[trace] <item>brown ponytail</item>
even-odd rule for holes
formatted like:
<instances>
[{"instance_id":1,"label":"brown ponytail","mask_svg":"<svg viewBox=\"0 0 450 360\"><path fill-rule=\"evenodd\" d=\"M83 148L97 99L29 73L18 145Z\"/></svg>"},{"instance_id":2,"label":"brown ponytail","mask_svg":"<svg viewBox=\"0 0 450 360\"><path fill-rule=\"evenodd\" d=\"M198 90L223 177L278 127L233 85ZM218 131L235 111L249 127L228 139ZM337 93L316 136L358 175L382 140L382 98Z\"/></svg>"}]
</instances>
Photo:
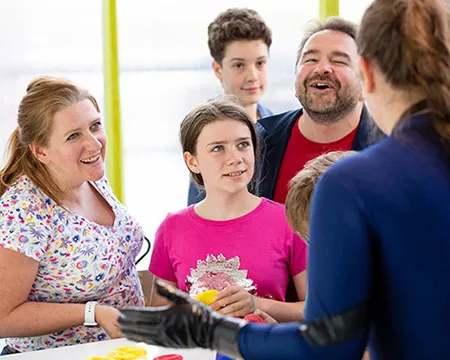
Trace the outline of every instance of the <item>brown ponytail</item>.
<instances>
[{"instance_id":1,"label":"brown ponytail","mask_svg":"<svg viewBox=\"0 0 450 360\"><path fill-rule=\"evenodd\" d=\"M27 88L27 94L23 97L19 106L18 117L18 125L9 138L7 163L4 168L0 170L0 197L4 194L7 188L13 185L21 175L25 175L55 202L61 205L62 192L44 164L37 160L29 148L30 144L35 143L43 146L47 146L51 133L54 114L72 104L88 99L93 103L97 111L100 112L98 105L94 97L85 90L64 79L42 76L31 81Z\"/></svg>"},{"instance_id":2,"label":"brown ponytail","mask_svg":"<svg viewBox=\"0 0 450 360\"><path fill-rule=\"evenodd\" d=\"M16 128L11 135L8 142L8 154L9 152L8 160L5 166L0 173L0 196L3 195L7 187L11 185L19 176L23 174L23 170L21 164L22 160L25 155L25 150L21 143L20 138L19 130L20 129Z\"/></svg>"},{"instance_id":3,"label":"brown ponytail","mask_svg":"<svg viewBox=\"0 0 450 360\"><path fill-rule=\"evenodd\" d=\"M392 86L402 91L417 89L424 94L432 111L432 115L435 127L439 134L445 142L450 142L450 38L449 15L441 0L375 0L367 9L362 19L357 40L359 54L375 63Z\"/></svg>"}]
</instances>

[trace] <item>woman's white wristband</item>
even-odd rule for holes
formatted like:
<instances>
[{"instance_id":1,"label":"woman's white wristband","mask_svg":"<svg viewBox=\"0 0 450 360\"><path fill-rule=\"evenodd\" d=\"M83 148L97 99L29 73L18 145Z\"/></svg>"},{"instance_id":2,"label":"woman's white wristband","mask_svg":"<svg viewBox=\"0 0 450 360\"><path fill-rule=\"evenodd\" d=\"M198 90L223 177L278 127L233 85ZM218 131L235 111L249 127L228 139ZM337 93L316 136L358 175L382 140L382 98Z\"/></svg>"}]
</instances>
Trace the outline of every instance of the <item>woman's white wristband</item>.
<instances>
[{"instance_id":1,"label":"woman's white wristband","mask_svg":"<svg viewBox=\"0 0 450 360\"><path fill-rule=\"evenodd\" d=\"M95 320L95 307L97 303L97 301L90 301L86 303L85 307L85 311L84 326L98 326L98 324Z\"/></svg>"}]
</instances>

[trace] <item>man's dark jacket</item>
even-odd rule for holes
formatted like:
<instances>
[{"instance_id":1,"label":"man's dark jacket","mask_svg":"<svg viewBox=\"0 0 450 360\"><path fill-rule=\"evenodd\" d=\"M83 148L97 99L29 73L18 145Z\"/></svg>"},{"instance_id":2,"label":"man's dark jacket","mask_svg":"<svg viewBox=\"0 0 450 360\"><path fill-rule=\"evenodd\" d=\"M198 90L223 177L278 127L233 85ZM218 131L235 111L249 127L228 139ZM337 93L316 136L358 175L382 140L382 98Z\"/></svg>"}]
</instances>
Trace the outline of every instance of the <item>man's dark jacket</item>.
<instances>
[{"instance_id":1,"label":"man's dark jacket","mask_svg":"<svg viewBox=\"0 0 450 360\"><path fill-rule=\"evenodd\" d=\"M255 194L269 199L273 199L276 185L281 165L293 127L297 120L303 112L303 109L298 109L264 118L258 121L256 125L260 140L261 154L258 175L255 184ZM381 132L374 123L366 107L363 106L359 123L355 137L351 149L357 151L361 150L381 139L383 136Z\"/></svg>"}]
</instances>

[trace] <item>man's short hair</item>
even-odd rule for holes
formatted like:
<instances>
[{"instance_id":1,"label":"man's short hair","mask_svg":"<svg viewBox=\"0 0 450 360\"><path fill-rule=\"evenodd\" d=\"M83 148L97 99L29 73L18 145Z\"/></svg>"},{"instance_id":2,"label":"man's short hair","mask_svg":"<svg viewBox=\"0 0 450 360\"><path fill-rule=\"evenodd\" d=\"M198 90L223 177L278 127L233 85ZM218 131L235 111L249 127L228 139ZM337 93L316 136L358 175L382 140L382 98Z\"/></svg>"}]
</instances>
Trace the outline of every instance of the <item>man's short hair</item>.
<instances>
[{"instance_id":1,"label":"man's short hair","mask_svg":"<svg viewBox=\"0 0 450 360\"><path fill-rule=\"evenodd\" d=\"M356 41L358 26L350 21L349 21L337 16L327 18L324 22L317 20L313 20L308 23L304 36L301 41L297 54L296 63L296 68L300 60L303 50L306 43L313 35L321 31L330 30L343 33L348 35Z\"/></svg>"},{"instance_id":2,"label":"man's short hair","mask_svg":"<svg viewBox=\"0 0 450 360\"><path fill-rule=\"evenodd\" d=\"M251 9L243 8L231 8L219 14L208 27L208 46L212 57L220 64L224 58L226 46L235 41L241 41L262 40L269 49L272 42L272 35L271 31L257 12Z\"/></svg>"},{"instance_id":3,"label":"man's short hair","mask_svg":"<svg viewBox=\"0 0 450 360\"><path fill-rule=\"evenodd\" d=\"M309 161L305 164L304 168L293 177L289 183L289 190L285 204L285 209L288 222L293 231L299 234L305 241L309 236L309 223L310 207L312 198L312 194L316 184L322 174L332 165L337 161L343 158L356 153L356 151L335 151L320 155L316 158Z\"/></svg>"}]
</instances>

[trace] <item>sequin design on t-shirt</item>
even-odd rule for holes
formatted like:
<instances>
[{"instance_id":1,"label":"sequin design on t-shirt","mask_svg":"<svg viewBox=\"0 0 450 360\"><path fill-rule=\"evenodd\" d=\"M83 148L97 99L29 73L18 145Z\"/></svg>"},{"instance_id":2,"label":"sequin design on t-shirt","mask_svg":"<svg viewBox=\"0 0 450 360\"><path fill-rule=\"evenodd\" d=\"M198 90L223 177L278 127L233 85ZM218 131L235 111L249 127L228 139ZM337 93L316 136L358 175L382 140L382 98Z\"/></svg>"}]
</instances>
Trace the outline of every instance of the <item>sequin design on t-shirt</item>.
<instances>
[{"instance_id":1,"label":"sequin design on t-shirt","mask_svg":"<svg viewBox=\"0 0 450 360\"><path fill-rule=\"evenodd\" d=\"M206 258L206 260L198 260L196 269L191 268L191 273L187 277L185 282L187 291L191 297L195 297L205 291L210 290L214 290L221 291L230 286L237 285L254 295L256 295L256 287L253 283L253 280L247 278L247 270L240 269L240 261L239 256L236 256L227 260L221 253L217 257L211 254L210 253Z\"/></svg>"}]
</instances>

